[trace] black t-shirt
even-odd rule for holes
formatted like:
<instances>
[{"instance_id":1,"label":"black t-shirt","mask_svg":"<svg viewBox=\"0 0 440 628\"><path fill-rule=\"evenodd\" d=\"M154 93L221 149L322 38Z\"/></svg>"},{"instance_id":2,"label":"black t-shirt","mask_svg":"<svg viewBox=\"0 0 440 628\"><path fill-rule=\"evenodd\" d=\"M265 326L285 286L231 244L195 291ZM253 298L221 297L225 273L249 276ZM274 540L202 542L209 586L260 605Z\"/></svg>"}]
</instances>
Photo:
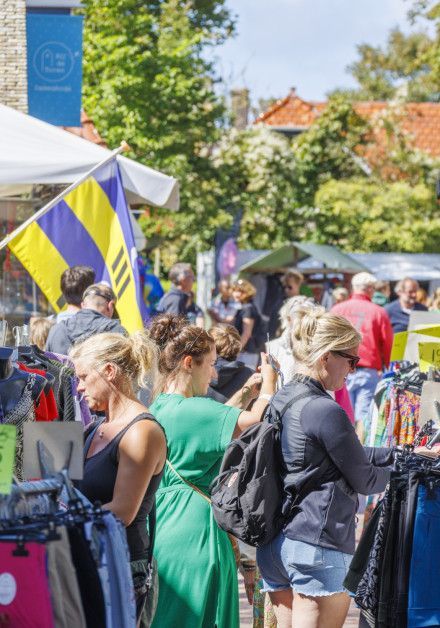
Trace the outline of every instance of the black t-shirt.
<instances>
[{"instance_id":1,"label":"black t-shirt","mask_svg":"<svg viewBox=\"0 0 440 628\"><path fill-rule=\"evenodd\" d=\"M240 309L237 310L234 321L234 325L239 333L242 334L244 326L243 321L245 319L252 319L254 323L251 337L242 350L251 353L258 353L258 349L256 340L256 336L258 331L257 327L261 316L253 301L249 301L249 302L242 304Z\"/></svg>"}]
</instances>

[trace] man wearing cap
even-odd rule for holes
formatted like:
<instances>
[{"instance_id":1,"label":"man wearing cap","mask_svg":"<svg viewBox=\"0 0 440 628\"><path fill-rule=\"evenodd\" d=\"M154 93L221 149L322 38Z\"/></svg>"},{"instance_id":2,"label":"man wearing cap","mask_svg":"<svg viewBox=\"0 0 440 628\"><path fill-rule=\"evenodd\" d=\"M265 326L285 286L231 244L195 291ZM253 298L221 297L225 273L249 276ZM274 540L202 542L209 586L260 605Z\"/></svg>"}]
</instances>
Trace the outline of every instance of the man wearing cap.
<instances>
[{"instance_id":1,"label":"man wearing cap","mask_svg":"<svg viewBox=\"0 0 440 628\"><path fill-rule=\"evenodd\" d=\"M390 358L393 338L393 333L390 320L384 308L372 302L376 282L376 278L369 273L361 272L352 277L352 294L349 299L334 306L331 311L348 319L362 335L362 341L359 347L359 354L360 360L356 371L347 376L347 385L354 411L358 435L362 436L364 423L368 417L370 405L379 379L379 372L388 367Z\"/></svg>"},{"instance_id":2,"label":"man wearing cap","mask_svg":"<svg viewBox=\"0 0 440 628\"><path fill-rule=\"evenodd\" d=\"M112 319L115 309L116 297L112 289L104 283L91 284L84 292L80 310L69 318L58 323L51 328L46 345L46 350L56 353L67 355L72 345L82 341L95 334L109 332L125 334L126 330L121 325L119 320Z\"/></svg>"}]
</instances>

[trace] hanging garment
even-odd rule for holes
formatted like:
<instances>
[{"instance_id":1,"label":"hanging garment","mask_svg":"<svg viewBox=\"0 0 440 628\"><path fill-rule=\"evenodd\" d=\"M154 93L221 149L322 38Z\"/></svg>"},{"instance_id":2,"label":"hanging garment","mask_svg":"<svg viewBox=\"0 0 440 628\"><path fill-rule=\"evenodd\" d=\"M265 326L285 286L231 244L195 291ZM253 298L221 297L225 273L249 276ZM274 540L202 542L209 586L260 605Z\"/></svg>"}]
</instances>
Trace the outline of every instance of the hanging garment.
<instances>
[{"instance_id":1,"label":"hanging garment","mask_svg":"<svg viewBox=\"0 0 440 628\"><path fill-rule=\"evenodd\" d=\"M100 580L96 564L93 558L88 544L82 532L78 527L68 528L68 535L73 563L75 569L80 590L82 604L84 611L86 620L87 628L106 628L106 617L104 597Z\"/></svg>"},{"instance_id":2,"label":"hanging garment","mask_svg":"<svg viewBox=\"0 0 440 628\"><path fill-rule=\"evenodd\" d=\"M35 421L33 393L33 389L36 384L36 375L31 373L20 398L14 408L4 416L3 423L8 424L15 425L17 429L15 462L14 465L14 475L20 480L22 479L23 463L23 424L28 421Z\"/></svg>"},{"instance_id":3,"label":"hanging garment","mask_svg":"<svg viewBox=\"0 0 440 628\"><path fill-rule=\"evenodd\" d=\"M18 544L9 542L0 542L0 624L11 628L53 628L54 624L46 566L46 549L44 544L31 542L26 544L24 550L25 555L14 555Z\"/></svg>"},{"instance_id":4,"label":"hanging garment","mask_svg":"<svg viewBox=\"0 0 440 628\"><path fill-rule=\"evenodd\" d=\"M408 611L408 628L418 628L428 626L440 626L440 565L439 561L440 551L440 488L419 485L414 528L413 549L410 568Z\"/></svg>"},{"instance_id":5,"label":"hanging garment","mask_svg":"<svg viewBox=\"0 0 440 628\"><path fill-rule=\"evenodd\" d=\"M86 622L77 577L72 563L72 559L67 532L64 527L60 526L57 529L57 534L62 538L47 543L48 573L51 595L52 605L56 628L86 628Z\"/></svg>"},{"instance_id":6,"label":"hanging garment","mask_svg":"<svg viewBox=\"0 0 440 628\"><path fill-rule=\"evenodd\" d=\"M52 421L58 418L58 413L55 396L51 387L47 392L44 389L39 397L38 401L34 403L35 417L35 421ZM19 362L18 367L21 371L29 373L35 373L45 377L48 373L45 371L40 369L30 368L23 363Z\"/></svg>"}]
</instances>

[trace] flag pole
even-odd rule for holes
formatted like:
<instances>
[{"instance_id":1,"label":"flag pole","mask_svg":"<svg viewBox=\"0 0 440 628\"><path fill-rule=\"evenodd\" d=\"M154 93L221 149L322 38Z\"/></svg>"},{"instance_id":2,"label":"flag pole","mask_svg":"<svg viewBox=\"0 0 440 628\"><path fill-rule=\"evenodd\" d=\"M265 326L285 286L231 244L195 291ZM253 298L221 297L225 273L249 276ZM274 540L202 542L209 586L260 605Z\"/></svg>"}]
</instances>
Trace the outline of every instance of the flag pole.
<instances>
[{"instance_id":1,"label":"flag pole","mask_svg":"<svg viewBox=\"0 0 440 628\"><path fill-rule=\"evenodd\" d=\"M7 246L8 244L31 224L40 218L53 208L64 197L91 176L99 169L115 158L123 151L127 150L128 146L125 142L121 142L121 146L111 152L110 155L96 165L66 188L53 199L25 221L9 234L4 239L0 241L0 250Z\"/></svg>"}]
</instances>

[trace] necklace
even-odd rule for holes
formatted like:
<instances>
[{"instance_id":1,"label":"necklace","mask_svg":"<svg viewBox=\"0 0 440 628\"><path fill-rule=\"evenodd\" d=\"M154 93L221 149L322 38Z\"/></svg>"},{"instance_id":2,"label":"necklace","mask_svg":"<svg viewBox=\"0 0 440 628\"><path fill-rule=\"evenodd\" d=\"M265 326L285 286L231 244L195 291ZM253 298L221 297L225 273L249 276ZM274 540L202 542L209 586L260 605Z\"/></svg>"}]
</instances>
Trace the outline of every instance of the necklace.
<instances>
[{"instance_id":1,"label":"necklace","mask_svg":"<svg viewBox=\"0 0 440 628\"><path fill-rule=\"evenodd\" d=\"M106 427L110 422L109 420L105 419L104 420L99 427L97 434L100 439L102 439L103 438L105 434L104 430ZM133 399L126 407L124 410L124 412L135 402ZM120 420L122 415L120 415L117 419L113 420L112 423L116 423Z\"/></svg>"}]
</instances>

